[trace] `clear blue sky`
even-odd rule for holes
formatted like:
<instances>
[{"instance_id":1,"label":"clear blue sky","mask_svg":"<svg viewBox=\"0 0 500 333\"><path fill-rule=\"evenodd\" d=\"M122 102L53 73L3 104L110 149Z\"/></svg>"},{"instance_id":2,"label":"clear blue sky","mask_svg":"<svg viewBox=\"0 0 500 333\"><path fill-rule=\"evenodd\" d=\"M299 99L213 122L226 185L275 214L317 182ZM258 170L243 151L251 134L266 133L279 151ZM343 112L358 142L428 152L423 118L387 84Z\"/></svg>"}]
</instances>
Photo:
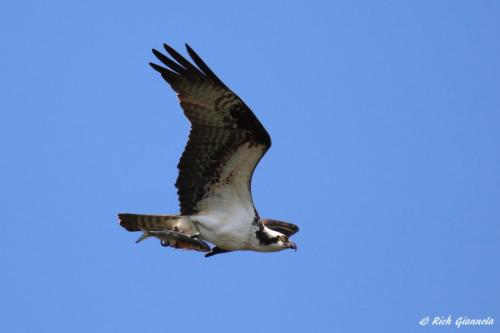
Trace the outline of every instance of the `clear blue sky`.
<instances>
[{"instance_id":1,"label":"clear blue sky","mask_svg":"<svg viewBox=\"0 0 500 333\"><path fill-rule=\"evenodd\" d=\"M426 316L500 317L500 5L498 1L423 1L278 1L274 2L192 1L11 1L0 4L1 69L0 96L1 187L0 302L0 332L456 332L455 327L420 327L417 321ZM302 230L294 238L300 250L268 254L239 252L205 259L200 253L167 250L151 239L135 245L137 236L118 226L117 212L172 213L179 211L174 184L177 174L176 165L190 129L174 94L147 63L155 59L149 51L166 41L183 53L187 41L215 71L250 106L272 135L273 146L257 169L253 184L255 202L261 215L298 223ZM498 332L498 322L494 327L460 329L469 332Z\"/></svg>"}]
</instances>

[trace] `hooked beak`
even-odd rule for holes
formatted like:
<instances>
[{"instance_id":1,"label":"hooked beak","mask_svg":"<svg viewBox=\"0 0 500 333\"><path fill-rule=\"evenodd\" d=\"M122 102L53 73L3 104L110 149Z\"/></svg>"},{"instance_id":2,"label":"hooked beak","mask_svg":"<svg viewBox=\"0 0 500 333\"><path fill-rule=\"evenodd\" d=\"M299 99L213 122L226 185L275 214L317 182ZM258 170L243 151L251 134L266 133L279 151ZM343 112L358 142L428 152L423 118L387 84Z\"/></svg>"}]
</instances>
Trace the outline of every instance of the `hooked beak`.
<instances>
[{"instance_id":1,"label":"hooked beak","mask_svg":"<svg viewBox=\"0 0 500 333\"><path fill-rule=\"evenodd\" d=\"M288 248L289 247L290 249L294 249L296 253L297 249L297 245L293 242L289 242Z\"/></svg>"}]
</instances>

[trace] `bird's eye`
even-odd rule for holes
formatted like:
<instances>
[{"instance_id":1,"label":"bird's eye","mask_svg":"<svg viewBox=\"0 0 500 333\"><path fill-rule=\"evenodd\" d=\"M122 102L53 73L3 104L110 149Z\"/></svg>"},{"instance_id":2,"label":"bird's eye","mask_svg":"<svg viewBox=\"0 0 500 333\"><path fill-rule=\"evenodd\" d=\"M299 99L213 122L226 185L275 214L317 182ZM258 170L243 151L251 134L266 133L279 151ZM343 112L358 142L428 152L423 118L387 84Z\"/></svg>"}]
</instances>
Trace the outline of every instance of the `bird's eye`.
<instances>
[{"instance_id":1,"label":"bird's eye","mask_svg":"<svg viewBox=\"0 0 500 333\"><path fill-rule=\"evenodd\" d=\"M283 242L288 242L288 238L285 236L280 236L280 240Z\"/></svg>"}]
</instances>

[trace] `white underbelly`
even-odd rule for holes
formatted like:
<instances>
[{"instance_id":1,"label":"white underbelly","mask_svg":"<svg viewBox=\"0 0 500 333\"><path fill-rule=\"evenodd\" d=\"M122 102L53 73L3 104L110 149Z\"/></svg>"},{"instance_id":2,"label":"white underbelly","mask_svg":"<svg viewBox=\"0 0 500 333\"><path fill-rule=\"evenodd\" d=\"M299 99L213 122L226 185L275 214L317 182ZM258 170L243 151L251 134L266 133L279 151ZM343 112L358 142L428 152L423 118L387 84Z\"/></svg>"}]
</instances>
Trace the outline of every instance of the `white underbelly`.
<instances>
[{"instance_id":1,"label":"white underbelly","mask_svg":"<svg viewBox=\"0 0 500 333\"><path fill-rule=\"evenodd\" d=\"M201 238L213 244L218 247L228 250L237 250L248 249L250 245L251 229L251 221L243 221L239 220L233 216L233 220L229 221L223 218L219 218L212 216L197 215L195 216L191 216L191 219L198 228Z\"/></svg>"}]
</instances>

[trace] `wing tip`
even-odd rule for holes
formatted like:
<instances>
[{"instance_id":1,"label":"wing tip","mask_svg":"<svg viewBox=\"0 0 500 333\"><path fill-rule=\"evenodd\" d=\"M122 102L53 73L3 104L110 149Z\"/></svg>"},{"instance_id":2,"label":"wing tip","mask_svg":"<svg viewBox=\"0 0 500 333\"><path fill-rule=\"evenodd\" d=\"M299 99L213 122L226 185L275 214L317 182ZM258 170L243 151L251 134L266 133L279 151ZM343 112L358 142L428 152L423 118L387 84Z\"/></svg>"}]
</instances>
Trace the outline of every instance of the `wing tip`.
<instances>
[{"instance_id":1,"label":"wing tip","mask_svg":"<svg viewBox=\"0 0 500 333\"><path fill-rule=\"evenodd\" d=\"M151 67L155 70L161 73L163 73L166 69L163 67L152 62L150 62L148 63L150 67Z\"/></svg>"},{"instance_id":2,"label":"wing tip","mask_svg":"<svg viewBox=\"0 0 500 333\"><path fill-rule=\"evenodd\" d=\"M163 46L164 48L167 52L171 51L175 51L172 47L165 43L163 43Z\"/></svg>"}]
</instances>

